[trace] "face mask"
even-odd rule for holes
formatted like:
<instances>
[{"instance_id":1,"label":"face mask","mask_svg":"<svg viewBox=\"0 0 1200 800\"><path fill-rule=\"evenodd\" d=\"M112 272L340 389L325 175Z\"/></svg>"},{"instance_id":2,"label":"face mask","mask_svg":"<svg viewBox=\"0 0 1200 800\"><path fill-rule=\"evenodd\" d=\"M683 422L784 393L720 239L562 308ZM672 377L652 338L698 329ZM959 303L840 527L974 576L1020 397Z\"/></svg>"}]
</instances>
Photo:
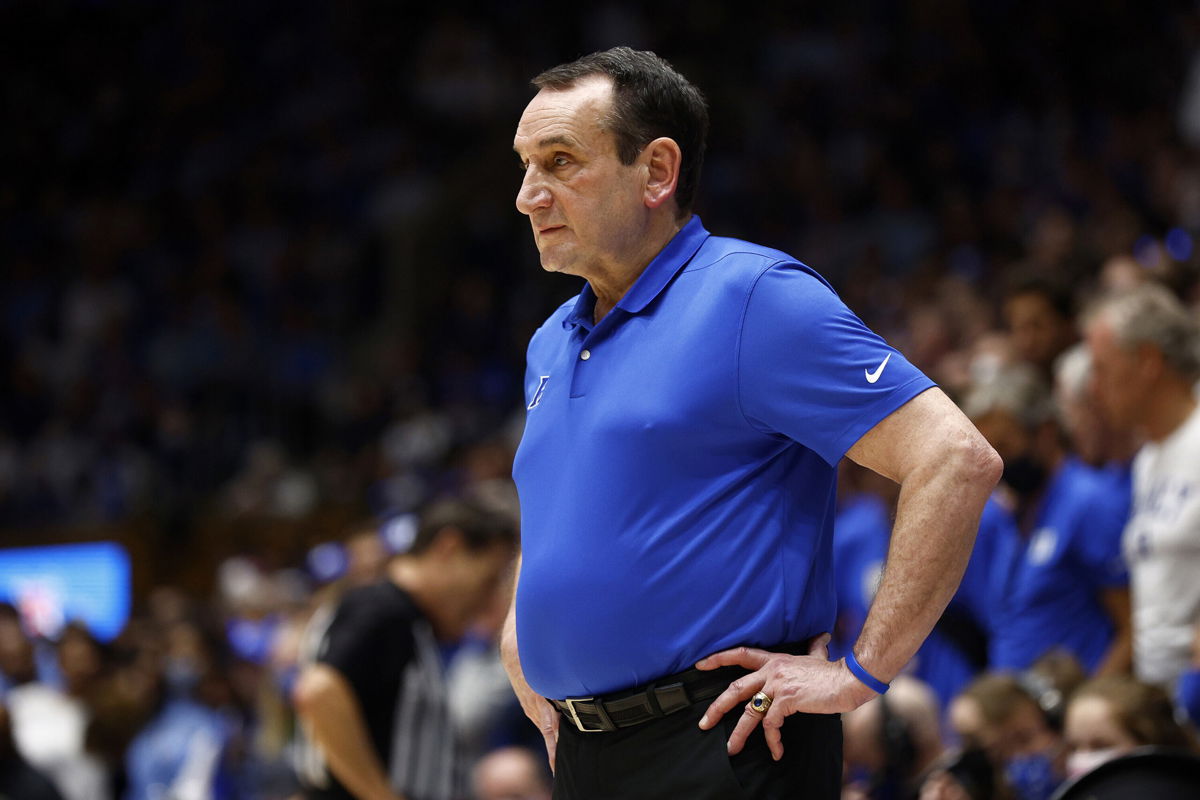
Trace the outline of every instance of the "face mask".
<instances>
[{"instance_id":1,"label":"face mask","mask_svg":"<svg viewBox=\"0 0 1200 800\"><path fill-rule=\"evenodd\" d=\"M1111 747L1109 748L1087 751L1078 751L1071 754L1068 759L1066 766L1068 778L1075 778L1094 769L1100 765L1116 757L1121 754L1119 748Z\"/></svg>"},{"instance_id":2,"label":"face mask","mask_svg":"<svg viewBox=\"0 0 1200 800\"><path fill-rule=\"evenodd\" d=\"M164 680L169 693L175 696L184 696L190 694L199 682L200 674L198 667L189 659L181 658L172 658L167 661L164 671Z\"/></svg>"},{"instance_id":3,"label":"face mask","mask_svg":"<svg viewBox=\"0 0 1200 800\"><path fill-rule=\"evenodd\" d=\"M1061 781L1055 773L1051 757L1041 752L1012 758L1006 765L1005 775L1020 800L1048 800Z\"/></svg>"},{"instance_id":4,"label":"face mask","mask_svg":"<svg viewBox=\"0 0 1200 800\"><path fill-rule=\"evenodd\" d=\"M1027 497L1042 487L1045 477L1045 469L1027 454L1012 459L1006 460L1002 475L1003 481L1017 494L1022 497Z\"/></svg>"}]
</instances>

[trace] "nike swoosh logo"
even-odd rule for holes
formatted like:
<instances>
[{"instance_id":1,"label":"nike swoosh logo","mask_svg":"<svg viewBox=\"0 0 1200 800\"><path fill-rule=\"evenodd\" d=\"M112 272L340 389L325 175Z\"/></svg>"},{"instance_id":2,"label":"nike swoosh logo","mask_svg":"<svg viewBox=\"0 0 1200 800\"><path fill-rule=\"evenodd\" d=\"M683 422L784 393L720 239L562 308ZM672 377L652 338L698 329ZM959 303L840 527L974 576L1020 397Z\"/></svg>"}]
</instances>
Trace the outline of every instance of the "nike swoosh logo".
<instances>
[{"instance_id":1,"label":"nike swoosh logo","mask_svg":"<svg viewBox=\"0 0 1200 800\"><path fill-rule=\"evenodd\" d=\"M869 384L875 384L879 379L891 356L891 353L889 353L875 371L871 372L864 369L866 379Z\"/></svg>"}]
</instances>

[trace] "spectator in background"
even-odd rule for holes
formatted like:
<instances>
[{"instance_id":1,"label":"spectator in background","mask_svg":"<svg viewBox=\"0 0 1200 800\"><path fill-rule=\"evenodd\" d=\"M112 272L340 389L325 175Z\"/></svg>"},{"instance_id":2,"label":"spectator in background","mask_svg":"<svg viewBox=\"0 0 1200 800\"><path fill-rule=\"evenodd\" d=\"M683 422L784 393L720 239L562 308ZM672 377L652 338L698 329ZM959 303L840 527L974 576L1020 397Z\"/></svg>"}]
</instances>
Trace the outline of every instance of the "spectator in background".
<instances>
[{"instance_id":1,"label":"spectator in background","mask_svg":"<svg viewBox=\"0 0 1200 800\"><path fill-rule=\"evenodd\" d=\"M1072 694L1066 709L1064 737L1068 753L1066 768L1068 777L1074 778L1110 760L1141 746L1163 746L1196 751L1196 742L1193 736L1176 721L1170 697L1161 688L1141 682L1129 676L1107 676L1086 682Z\"/></svg>"},{"instance_id":2,"label":"spectator in background","mask_svg":"<svg viewBox=\"0 0 1200 800\"><path fill-rule=\"evenodd\" d=\"M987 674L975 680L952 702L949 715L950 723L965 749L978 748L984 751L1021 800L1046 800L1061 780L1061 739L1049 724L1038 703L1014 676L1006 674Z\"/></svg>"},{"instance_id":3,"label":"spectator in background","mask_svg":"<svg viewBox=\"0 0 1200 800\"><path fill-rule=\"evenodd\" d=\"M508 520L464 503L448 501L431 507L423 516L412 548L389 563L386 581L348 591L332 610L314 617L312 661L301 672L293 696L308 739L299 765L306 796L314 800L405 797L423 800L453 800L461 796L455 738L448 710L439 644L456 641L492 598L511 563L515 548L515 531Z\"/></svg>"},{"instance_id":4,"label":"spectator in background","mask_svg":"<svg viewBox=\"0 0 1200 800\"><path fill-rule=\"evenodd\" d=\"M1066 449L1046 384L1026 365L1018 365L1000 372L994 379L975 388L964 402L965 410L1004 459L1004 483L1011 492L1017 520L1017 536L1009 536L996 543L989 584L992 600L990 663L994 669L1025 670L1054 646L1064 647L1092 673L1106 673L1129 668L1129 622L1127 578L1120 551L1120 538L1127 506L1112 491L1107 479L1072 456Z\"/></svg>"},{"instance_id":5,"label":"spectator in background","mask_svg":"<svg viewBox=\"0 0 1200 800\"><path fill-rule=\"evenodd\" d=\"M12 734L10 717L6 707L0 703L0 798L16 800L64 800L62 796L51 782L29 764L21 755L15 746Z\"/></svg>"},{"instance_id":6,"label":"spectator in background","mask_svg":"<svg viewBox=\"0 0 1200 800\"><path fill-rule=\"evenodd\" d=\"M472 776L474 800L551 800L551 787L549 777L546 772L544 759L528 748L520 747L505 747L493 751L484 757L475 765Z\"/></svg>"},{"instance_id":7,"label":"spectator in background","mask_svg":"<svg viewBox=\"0 0 1200 800\"><path fill-rule=\"evenodd\" d=\"M105 800L112 797L109 769L101 758L89 751L87 737L93 716L92 705L95 693L102 690L101 677L107 667L105 651L83 625L69 624L60 635L57 652L64 685L62 690L33 679L9 690L6 697L16 746L23 757L53 782L66 800Z\"/></svg>"},{"instance_id":8,"label":"spectator in background","mask_svg":"<svg viewBox=\"0 0 1200 800\"><path fill-rule=\"evenodd\" d=\"M33 646L22 627L19 614L11 604L0 602L0 684L5 692L14 687L35 681L37 677L36 660Z\"/></svg>"},{"instance_id":9,"label":"spectator in background","mask_svg":"<svg viewBox=\"0 0 1200 800\"><path fill-rule=\"evenodd\" d=\"M1132 502L1132 461L1140 443L1132 429L1113 427L1101 411L1091 387L1092 373L1092 359L1086 344L1080 341L1064 351L1056 361L1054 367L1054 402L1061 426L1070 443L1073 454L1086 465L1103 471L1112 477L1114 489Z\"/></svg>"},{"instance_id":10,"label":"spectator in background","mask_svg":"<svg viewBox=\"0 0 1200 800\"><path fill-rule=\"evenodd\" d=\"M848 782L841 799L875 798L879 800L897 800L910 796L918 778L942 754L941 713L937 697L927 685L908 676L899 676L889 691L843 716L844 744L844 769Z\"/></svg>"},{"instance_id":11,"label":"spectator in background","mask_svg":"<svg viewBox=\"0 0 1200 800\"><path fill-rule=\"evenodd\" d=\"M1132 514L1124 533L1123 546L1132 576L1134 652L1135 674L1141 679L1173 690L1176 681L1188 669L1200 621L1200 470L1200 416L1194 386L1200 374L1200 331L1194 314L1164 287L1147 283L1123 295L1103 299L1085 318L1085 333L1094 363L1094 383L1102 409L1110 423L1124 430L1138 429L1148 440L1135 458L1133 472L1134 493Z\"/></svg>"},{"instance_id":12,"label":"spectator in background","mask_svg":"<svg viewBox=\"0 0 1200 800\"><path fill-rule=\"evenodd\" d=\"M1012 282L1003 302L1003 314L1017 358L1035 367L1044 379L1049 380L1054 362L1076 339L1073 299L1069 288L1040 276L1023 275Z\"/></svg>"},{"instance_id":13,"label":"spectator in background","mask_svg":"<svg viewBox=\"0 0 1200 800\"><path fill-rule=\"evenodd\" d=\"M127 789L124 800L158 800L165 791L167 797L197 797L220 800L231 796L229 754L237 732L234 723L212 701L224 699L210 687L222 683L216 642L195 622L179 620L162 632L165 643L162 660L155 672L143 678L148 682L146 723L130 744L126 754Z\"/></svg>"}]
</instances>

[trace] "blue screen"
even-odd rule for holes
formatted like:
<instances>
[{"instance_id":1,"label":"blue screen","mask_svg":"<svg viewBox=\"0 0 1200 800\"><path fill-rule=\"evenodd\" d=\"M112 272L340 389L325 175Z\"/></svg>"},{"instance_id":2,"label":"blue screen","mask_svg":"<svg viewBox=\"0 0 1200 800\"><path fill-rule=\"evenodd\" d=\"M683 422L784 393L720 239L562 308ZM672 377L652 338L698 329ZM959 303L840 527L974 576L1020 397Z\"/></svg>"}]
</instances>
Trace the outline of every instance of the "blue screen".
<instances>
[{"instance_id":1,"label":"blue screen","mask_svg":"<svg viewBox=\"0 0 1200 800\"><path fill-rule=\"evenodd\" d=\"M32 634L55 638L66 622L79 621L84 622L98 639L108 642L120 632L128 620L131 603L131 572L128 552L114 541L0 550L0 599L9 602L19 610L27 630Z\"/></svg>"}]
</instances>

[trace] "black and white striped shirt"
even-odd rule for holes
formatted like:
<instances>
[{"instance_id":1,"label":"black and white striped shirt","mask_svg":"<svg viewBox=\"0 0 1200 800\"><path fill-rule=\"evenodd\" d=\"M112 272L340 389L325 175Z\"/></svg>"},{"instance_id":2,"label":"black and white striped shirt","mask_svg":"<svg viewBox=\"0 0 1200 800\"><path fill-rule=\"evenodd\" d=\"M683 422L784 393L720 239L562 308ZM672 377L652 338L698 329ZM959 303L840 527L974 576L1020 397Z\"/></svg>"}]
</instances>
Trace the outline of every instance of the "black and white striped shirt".
<instances>
[{"instance_id":1,"label":"black and white striped shirt","mask_svg":"<svg viewBox=\"0 0 1200 800\"><path fill-rule=\"evenodd\" d=\"M302 658L306 663L322 662L338 670L353 688L375 749L388 772L392 788L411 800L457 800L465 796L455 736L448 709L442 660L429 623L409 595L388 581L348 592L335 606L321 608L314 616L305 635ZM345 800L352 797L330 772L321 750L305 735L298 751L298 772L309 800Z\"/></svg>"}]
</instances>

